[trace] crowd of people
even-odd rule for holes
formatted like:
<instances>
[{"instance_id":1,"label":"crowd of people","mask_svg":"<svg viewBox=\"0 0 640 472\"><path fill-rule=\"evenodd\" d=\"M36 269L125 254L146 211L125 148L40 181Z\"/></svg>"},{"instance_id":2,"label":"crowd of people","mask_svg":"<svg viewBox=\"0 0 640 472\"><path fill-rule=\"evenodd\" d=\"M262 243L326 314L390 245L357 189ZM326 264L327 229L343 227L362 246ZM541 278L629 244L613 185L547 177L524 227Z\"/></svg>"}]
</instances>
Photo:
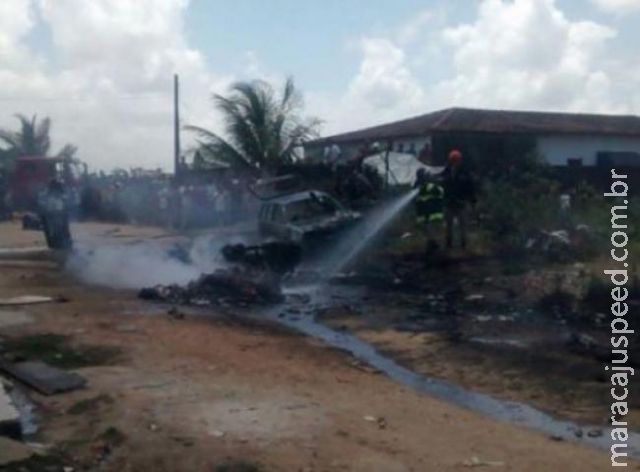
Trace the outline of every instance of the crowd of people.
<instances>
[{"instance_id":1,"label":"crowd of people","mask_svg":"<svg viewBox=\"0 0 640 472\"><path fill-rule=\"evenodd\" d=\"M238 222L249 214L254 204L240 179L222 179L218 182L174 184L167 176L94 175L86 178L80 192L77 213L78 219L87 219L162 226L181 229L232 224Z\"/></svg>"}]
</instances>

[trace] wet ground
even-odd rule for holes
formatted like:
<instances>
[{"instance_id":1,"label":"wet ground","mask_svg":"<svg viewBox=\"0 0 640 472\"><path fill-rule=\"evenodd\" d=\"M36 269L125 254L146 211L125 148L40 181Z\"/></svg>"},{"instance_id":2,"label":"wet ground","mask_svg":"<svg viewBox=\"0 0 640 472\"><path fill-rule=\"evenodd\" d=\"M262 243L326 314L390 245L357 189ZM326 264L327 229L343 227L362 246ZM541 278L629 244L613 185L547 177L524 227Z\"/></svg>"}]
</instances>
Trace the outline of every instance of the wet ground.
<instances>
[{"instance_id":1,"label":"wet ground","mask_svg":"<svg viewBox=\"0 0 640 472\"><path fill-rule=\"evenodd\" d=\"M274 308L251 310L236 306L224 308L238 314L239 308L290 326L349 351L375 352L375 363L380 363L382 356L395 367L408 370L402 375L387 371L392 378L403 377L405 383L433 385L434 394L495 417L540 428L553 435L598 443L610 421L608 413L610 401L609 382L603 371L607 361L587 346L591 343L605 346L609 342L602 324L588 324L578 317L558 310L557 306L540 306L541 295L559 289L571 291L586 271L582 266L538 268L517 275L506 274L496 261L459 257L438 268L424 269L413 262L393 265L392 270L372 270L337 274L330 279L307 264L285 281L287 302ZM222 262L214 253L228 238L200 239L191 247L199 250L196 254ZM640 396L632 391L628 419L632 428L640 428ZM497 401L463 397L462 390L494 397ZM573 421L577 424L554 423L550 417L563 421ZM449 387L441 387L439 381L449 382ZM517 402L516 407L502 402ZM201 248L213 248L209 254ZM203 267L201 259L195 266Z\"/></svg>"},{"instance_id":2,"label":"wet ground","mask_svg":"<svg viewBox=\"0 0 640 472\"><path fill-rule=\"evenodd\" d=\"M393 379L416 390L497 419L539 430L558 440L573 440L604 449L610 448L610 429L603 420L607 411L606 396L599 405L600 394L609 389L596 377L602 368L582 359L572 359L567 351L571 330L562 323L552 323L537 312L488 315L470 314L466 317L455 316L445 310L438 315L433 297L404 294L397 292L390 296L375 294L365 288L344 287L329 285L295 287L288 290L288 303L267 312L259 311L255 316L268 317L347 352ZM488 362L494 362L490 368L497 383L477 385L464 378L464 356L469 370L483 370ZM593 408L583 410L576 416L576 398L586 393L594 399ZM564 387L556 384L555 372L551 372L547 365L554 354L564 377ZM437 356L422 357L416 354L422 343L427 346L438 343ZM633 433L630 441L635 457L640 453L640 435ZM538 385L542 392L530 398L525 397L532 385ZM415 306L423 306L425 302L432 309L417 315ZM593 375L595 381L576 387L586 375ZM522 379L517 387L509 382L514 376ZM434 365L453 367L453 376L447 369L439 370ZM562 392L565 387L563 399L554 398L554 391ZM460 351L457 356L448 356L447 351Z\"/></svg>"},{"instance_id":3,"label":"wet ground","mask_svg":"<svg viewBox=\"0 0 640 472\"><path fill-rule=\"evenodd\" d=\"M80 368L89 381L89 390L48 399L36 397L43 424L37 440L60 445L80 463L107 470L139 470L150 465L156 470L203 470L228 461L248 458L262 470L359 470L363 471L462 470L477 463L503 463L506 471L602 470L609 458L597 451L606 439L606 430L587 418L600 407L579 411L575 397L563 406L552 402L556 379L544 378L536 360L528 364L514 352L536 353L530 346L560 345L567 334L556 329L533 329L538 317L511 317L516 311L497 310L488 289L481 300L466 286L451 292L438 287L418 292L407 283L384 280L384 276L346 277L318 293L299 286L288 290L288 303L273 308L203 307L177 307L178 316L167 306L137 301L133 292L88 287L51 269L21 268L2 273L0 286L4 295L21 295L25 290L48 295L65 294L69 303L35 306L26 311L36 322L1 333L14 338L51 333L69 337L72 346L103 346L123 352L112 364ZM578 413L579 423L597 427L578 427L562 421ZM291 329L308 333L308 338L293 337ZM527 378L536 378L540 388L528 383ZM511 325L507 343L501 334ZM282 330L265 319L287 326Z\"/></svg>"}]
</instances>

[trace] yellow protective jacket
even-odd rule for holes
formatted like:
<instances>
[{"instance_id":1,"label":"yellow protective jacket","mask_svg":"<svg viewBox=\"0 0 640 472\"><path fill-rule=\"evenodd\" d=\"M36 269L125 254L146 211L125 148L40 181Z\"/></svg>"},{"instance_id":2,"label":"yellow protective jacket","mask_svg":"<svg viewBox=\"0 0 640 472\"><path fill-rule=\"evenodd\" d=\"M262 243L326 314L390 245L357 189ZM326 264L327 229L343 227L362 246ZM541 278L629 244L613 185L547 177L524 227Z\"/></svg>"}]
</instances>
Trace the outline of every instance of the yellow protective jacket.
<instances>
[{"instance_id":1,"label":"yellow protective jacket","mask_svg":"<svg viewBox=\"0 0 640 472\"><path fill-rule=\"evenodd\" d=\"M417 222L420 224L442 221L444 218L444 192L443 188L440 184L432 182L426 182L421 185L420 189L415 201L415 206Z\"/></svg>"}]
</instances>

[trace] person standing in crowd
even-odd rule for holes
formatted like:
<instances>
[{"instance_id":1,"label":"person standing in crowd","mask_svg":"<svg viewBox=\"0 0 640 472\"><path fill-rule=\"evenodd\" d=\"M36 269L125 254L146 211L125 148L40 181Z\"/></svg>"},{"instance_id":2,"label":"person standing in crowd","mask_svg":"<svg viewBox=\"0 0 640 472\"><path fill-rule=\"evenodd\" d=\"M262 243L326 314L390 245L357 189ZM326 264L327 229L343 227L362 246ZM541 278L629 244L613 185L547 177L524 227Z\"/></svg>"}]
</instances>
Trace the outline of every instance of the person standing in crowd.
<instances>
[{"instance_id":1,"label":"person standing in crowd","mask_svg":"<svg viewBox=\"0 0 640 472\"><path fill-rule=\"evenodd\" d=\"M448 163L442 173L442 182L444 190L444 203L446 242L447 248L452 248L454 227L457 225L460 237L460 244L462 248L466 248L467 240L467 226L469 207L476 205L476 191L474 179L469 171L463 163L463 155L459 150L455 149L448 154Z\"/></svg>"}]
</instances>

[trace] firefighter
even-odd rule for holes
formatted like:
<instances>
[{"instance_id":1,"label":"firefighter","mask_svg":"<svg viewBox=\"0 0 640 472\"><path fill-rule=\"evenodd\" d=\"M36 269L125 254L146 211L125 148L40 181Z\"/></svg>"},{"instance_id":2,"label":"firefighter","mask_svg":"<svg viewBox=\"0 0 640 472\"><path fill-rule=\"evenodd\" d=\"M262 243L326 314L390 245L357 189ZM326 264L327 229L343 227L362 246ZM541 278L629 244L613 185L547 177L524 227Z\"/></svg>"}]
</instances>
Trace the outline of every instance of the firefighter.
<instances>
[{"instance_id":1,"label":"firefighter","mask_svg":"<svg viewBox=\"0 0 640 472\"><path fill-rule=\"evenodd\" d=\"M413 187L419 190L415 200L416 220L419 226L424 230L427 240L426 253L428 257L438 250L438 245L435 238L435 232L440 225L444 218L443 210L444 200L443 202L444 192L443 187L439 184L435 178L427 173L426 169L420 167L416 174L416 181Z\"/></svg>"},{"instance_id":2,"label":"firefighter","mask_svg":"<svg viewBox=\"0 0 640 472\"><path fill-rule=\"evenodd\" d=\"M72 241L69 228L69 206L67 201L63 184L58 180L54 179L48 185L45 191L39 199L39 212L48 248L66 250L71 249L72 245Z\"/></svg>"},{"instance_id":3,"label":"firefighter","mask_svg":"<svg viewBox=\"0 0 640 472\"><path fill-rule=\"evenodd\" d=\"M453 244L453 229L456 224L458 227L461 247L466 249L467 237L467 224L469 209L470 206L475 206L476 200L476 193L474 181L469 171L463 164L462 154L459 150L455 149L448 154L448 163L442 173L442 181L444 189L444 204L445 222L446 242L447 248L451 248Z\"/></svg>"}]
</instances>

